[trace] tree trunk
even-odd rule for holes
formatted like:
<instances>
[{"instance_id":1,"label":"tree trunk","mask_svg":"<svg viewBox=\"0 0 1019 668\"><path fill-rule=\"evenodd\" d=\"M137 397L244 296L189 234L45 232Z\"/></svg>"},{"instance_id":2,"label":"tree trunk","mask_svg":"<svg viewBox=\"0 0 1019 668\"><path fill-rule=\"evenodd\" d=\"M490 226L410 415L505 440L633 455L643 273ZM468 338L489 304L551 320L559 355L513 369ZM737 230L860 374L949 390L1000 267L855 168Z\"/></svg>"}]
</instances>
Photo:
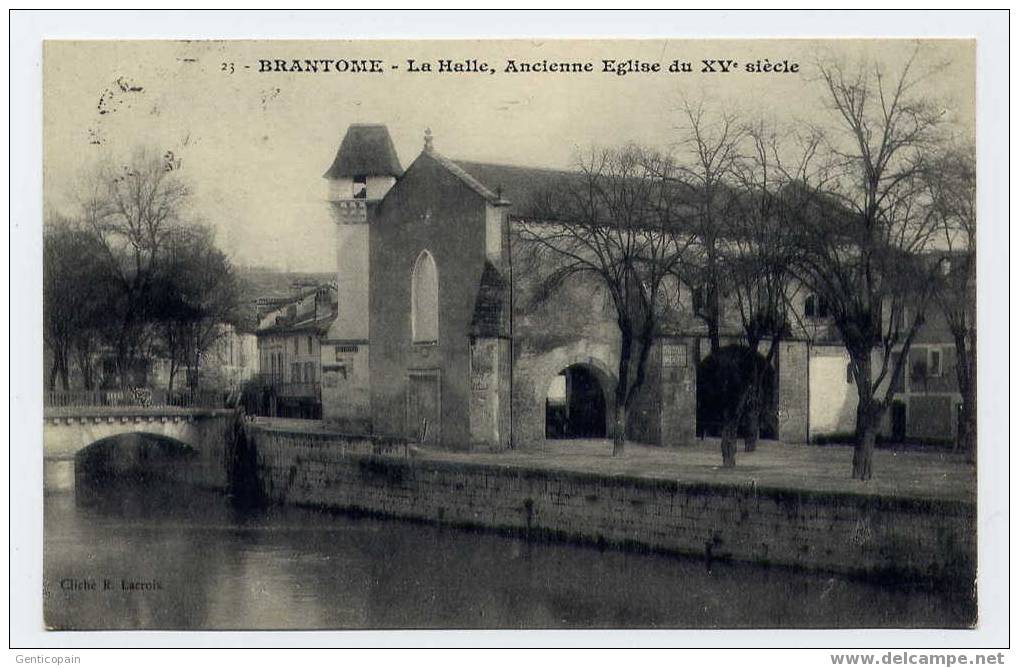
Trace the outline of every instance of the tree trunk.
<instances>
[{"instance_id":1,"label":"tree trunk","mask_svg":"<svg viewBox=\"0 0 1019 668\"><path fill-rule=\"evenodd\" d=\"M79 357L79 362L78 364L82 379L83 387L86 390L92 390L94 385L93 381L91 365L87 363L83 363Z\"/></svg>"},{"instance_id":2,"label":"tree trunk","mask_svg":"<svg viewBox=\"0 0 1019 668\"><path fill-rule=\"evenodd\" d=\"M762 380L760 371L756 366L758 343L753 341L749 347L753 355L754 365L751 375L751 383L749 388L745 389L740 405L745 416L746 435L744 439L744 452L755 452L760 432L760 424L761 388Z\"/></svg>"},{"instance_id":3,"label":"tree trunk","mask_svg":"<svg viewBox=\"0 0 1019 668\"><path fill-rule=\"evenodd\" d=\"M91 346L78 342L76 345L76 360L81 376L84 390L93 390L94 388L92 361L90 351Z\"/></svg>"},{"instance_id":4,"label":"tree trunk","mask_svg":"<svg viewBox=\"0 0 1019 668\"><path fill-rule=\"evenodd\" d=\"M874 397L874 389L872 385L872 365L871 350L864 346L850 351L854 372L854 378L857 388L858 402L856 414L855 437L852 477L859 480L869 480L872 476L872 463L874 447L878 427L883 410Z\"/></svg>"},{"instance_id":5,"label":"tree trunk","mask_svg":"<svg viewBox=\"0 0 1019 668\"><path fill-rule=\"evenodd\" d=\"M958 432L956 445L958 450L965 452L971 462L975 462L976 456L976 419L977 415L976 406L975 351L971 346L976 344L967 345L967 339L965 329L957 328L955 335L957 358L957 381L962 400L961 411L959 416Z\"/></svg>"},{"instance_id":6,"label":"tree trunk","mask_svg":"<svg viewBox=\"0 0 1019 668\"><path fill-rule=\"evenodd\" d=\"M974 440L972 432L973 421L970 415L969 403L964 394L958 418L956 446L955 450L969 455L972 449Z\"/></svg>"},{"instance_id":7,"label":"tree trunk","mask_svg":"<svg viewBox=\"0 0 1019 668\"><path fill-rule=\"evenodd\" d=\"M194 350L188 357L188 367L186 373L188 384L188 388L192 395L197 391L199 382L200 364L200 352L197 345Z\"/></svg>"},{"instance_id":8,"label":"tree trunk","mask_svg":"<svg viewBox=\"0 0 1019 668\"><path fill-rule=\"evenodd\" d=\"M69 376L66 349L58 355L58 370L61 381L62 389L66 392L70 390Z\"/></svg>"},{"instance_id":9,"label":"tree trunk","mask_svg":"<svg viewBox=\"0 0 1019 668\"><path fill-rule=\"evenodd\" d=\"M173 396L172 395L174 388L174 384L175 378L177 371L177 365L175 360L173 356L171 356L169 374L167 390L169 396Z\"/></svg>"},{"instance_id":10,"label":"tree trunk","mask_svg":"<svg viewBox=\"0 0 1019 668\"><path fill-rule=\"evenodd\" d=\"M736 445L737 421L730 418L723 424L721 434L721 449L723 465L724 468L734 468L736 465Z\"/></svg>"},{"instance_id":11,"label":"tree trunk","mask_svg":"<svg viewBox=\"0 0 1019 668\"><path fill-rule=\"evenodd\" d=\"M627 410L624 404L617 403L614 409L613 427L612 431L613 441L613 457L623 456L625 449L626 430L627 416Z\"/></svg>"},{"instance_id":12,"label":"tree trunk","mask_svg":"<svg viewBox=\"0 0 1019 668\"><path fill-rule=\"evenodd\" d=\"M54 352L53 362L50 371L48 379L48 388L50 392L55 391L56 384L56 380L58 373L58 364L59 366L58 356Z\"/></svg>"},{"instance_id":13,"label":"tree trunk","mask_svg":"<svg viewBox=\"0 0 1019 668\"><path fill-rule=\"evenodd\" d=\"M854 448L852 478L862 480L869 480L872 475L872 461L877 428L876 420L872 419L858 426L859 435Z\"/></svg>"},{"instance_id":14,"label":"tree trunk","mask_svg":"<svg viewBox=\"0 0 1019 668\"><path fill-rule=\"evenodd\" d=\"M760 412L757 400L753 401L748 410L747 417L747 434L744 440L744 448L745 452L755 452L760 432Z\"/></svg>"},{"instance_id":15,"label":"tree trunk","mask_svg":"<svg viewBox=\"0 0 1019 668\"><path fill-rule=\"evenodd\" d=\"M978 444L977 439L977 415L975 386L971 383L969 387L963 392L960 420L960 445L971 463L975 463Z\"/></svg>"},{"instance_id":16,"label":"tree trunk","mask_svg":"<svg viewBox=\"0 0 1019 668\"><path fill-rule=\"evenodd\" d=\"M121 390L127 390L130 385L129 371L126 359L121 359L117 361L119 384Z\"/></svg>"},{"instance_id":17,"label":"tree trunk","mask_svg":"<svg viewBox=\"0 0 1019 668\"><path fill-rule=\"evenodd\" d=\"M632 323L620 317L617 321L621 333L620 356L618 367L618 378L614 392L614 409L612 434L613 442L613 457L624 455L626 434L627 412L627 397L630 374L630 363L632 351L633 337Z\"/></svg>"}]
</instances>

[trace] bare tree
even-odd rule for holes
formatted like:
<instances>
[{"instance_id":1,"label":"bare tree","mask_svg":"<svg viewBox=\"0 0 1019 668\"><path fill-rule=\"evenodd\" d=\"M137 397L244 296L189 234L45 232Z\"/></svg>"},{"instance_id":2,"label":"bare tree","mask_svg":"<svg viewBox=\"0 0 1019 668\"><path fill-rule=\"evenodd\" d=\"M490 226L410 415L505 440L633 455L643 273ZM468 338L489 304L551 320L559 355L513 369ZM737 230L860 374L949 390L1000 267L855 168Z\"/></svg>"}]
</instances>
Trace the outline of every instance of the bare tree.
<instances>
[{"instance_id":1,"label":"bare tree","mask_svg":"<svg viewBox=\"0 0 1019 668\"><path fill-rule=\"evenodd\" d=\"M178 265L180 269L174 274L189 305L192 317L182 324L185 344L183 348L185 365L188 371L189 386L193 391L197 387L199 371L203 358L224 334L224 326L238 323L239 284L228 259L215 245L211 229L197 226L186 230L182 236Z\"/></svg>"},{"instance_id":2,"label":"bare tree","mask_svg":"<svg viewBox=\"0 0 1019 668\"><path fill-rule=\"evenodd\" d=\"M73 261L74 239L65 223L49 223L44 230L43 247L43 338L52 358L47 384L48 390L54 391L58 377L64 391L70 390L68 367L72 349L72 328L71 318L74 311L75 294L73 289L76 283Z\"/></svg>"},{"instance_id":3,"label":"bare tree","mask_svg":"<svg viewBox=\"0 0 1019 668\"><path fill-rule=\"evenodd\" d=\"M122 388L146 379L136 378L156 355L164 355L170 363L168 389L172 393L179 370L186 369L190 389L195 389L203 356L231 324L239 323L238 282L227 257L216 247L212 228L195 222L188 209L189 189L176 173L181 162L169 153L155 158L152 153L137 152L129 165L115 168L105 164L89 175L77 217L53 220L47 225L44 248L46 339L53 356L50 387L60 378L68 389L68 356L76 358L85 389L91 389L95 381L94 362L104 348L113 352L116 379Z\"/></svg>"},{"instance_id":4,"label":"bare tree","mask_svg":"<svg viewBox=\"0 0 1019 668\"><path fill-rule=\"evenodd\" d=\"M48 382L49 390L54 390L58 377L64 390L70 389L70 361L74 361L78 366L83 389L93 389L94 381L93 364L105 324L106 314L102 304L109 296L109 286L97 260L97 249L92 236L69 219L55 216L45 223L43 242L43 269L44 341L53 356Z\"/></svg>"},{"instance_id":5,"label":"bare tree","mask_svg":"<svg viewBox=\"0 0 1019 668\"><path fill-rule=\"evenodd\" d=\"M738 198L731 181L734 168L740 157L740 148L745 136L745 128L733 113L728 112L712 117L706 115L703 102L693 105L687 101L683 103L680 146L684 153L677 162L676 176L685 201L682 236L689 235L694 241L696 253L692 256L696 259L681 266L679 277L696 296L693 303L694 315L703 321L706 327L712 355L720 349L720 331L728 273L724 265L721 247L728 233L728 225L738 205Z\"/></svg>"},{"instance_id":6,"label":"bare tree","mask_svg":"<svg viewBox=\"0 0 1019 668\"><path fill-rule=\"evenodd\" d=\"M837 131L827 138L828 175L809 206L802 206L799 230L803 254L799 263L801 278L828 303L836 327L849 354L858 397L856 438L852 477L867 481L872 475L872 457L877 430L894 392L892 379L900 375L914 337L923 320L930 282L931 265L922 256L931 241L933 230L929 216L924 215L922 174L925 159L936 142L941 113L934 105L916 94L916 86L925 77L915 72L916 51L896 76L890 78L881 67L852 69L841 63L819 63L825 98L835 116Z\"/></svg>"},{"instance_id":7,"label":"bare tree","mask_svg":"<svg viewBox=\"0 0 1019 668\"><path fill-rule=\"evenodd\" d=\"M705 324L710 348L710 364L697 370L710 376L711 403L721 409L721 446L723 466L735 467L735 441L737 429L745 411L747 398L745 378L753 361L739 350L721 349L721 332L725 311L724 304L731 286L730 267L726 267L725 246L731 231L730 223L738 208L739 199L731 181L745 135L745 128L731 111L709 116L705 111L703 101L696 104L684 101L680 113L680 155L677 161L674 186L682 198L681 225L669 227L670 232L681 246L690 240L691 250L684 263L675 263L669 268L691 294L693 314ZM701 377L699 387L708 387Z\"/></svg>"},{"instance_id":8,"label":"bare tree","mask_svg":"<svg viewBox=\"0 0 1019 668\"><path fill-rule=\"evenodd\" d=\"M952 147L933 159L925 174L931 205L930 210L938 232L938 243L947 251L934 282L934 302L945 318L956 348L956 375L962 402L957 446L975 458L977 421L976 416L976 348L977 344L975 283L976 273L976 173L973 152Z\"/></svg>"},{"instance_id":9,"label":"bare tree","mask_svg":"<svg viewBox=\"0 0 1019 668\"><path fill-rule=\"evenodd\" d=\"M579 164L578 174L556 180L536 196L518 230L536 271L540 271L531 302L546 302L566 281L581 280L600 286L610 297L620 334L617 382L613 395L613 455L624 453L628 412L645 381L647 362L659 327L665 279L673 273L685 249L669 231L677 219L676 176L671 160L656 152L632 145L620 150L595 151Z\"/></svg>"},{"instance_id":10,"label":"bare tree","mask_svg":"<svg viewBox=\"0 0 1019 668\"><path fill-rule=\"evenodd\" d=\"M193 224L174 228L166 238L157 274L153 279L148 290L149 319L153 323L159 352L169 363L167 391L173 393L178 373L185 370L189 389L196 390L202 357L224 333L224 325L238 321L238 282L228 259L215 245L212 229L202 225Z\"/></svg>"},{"instance_id":11,"label":"bare tree","mask_svg":"<svg viewBox=\"0 0 1019 668\"><path fill-rule=\"evenodd\" d=\"M135 153L130 163L122 166L104 165L91 177L89 191L82 201L82 219L101 249L101 259L107 272L118 288L109 304L109 317L112 323L111 336L119 382L124 387L130 384L130 374L150 339L150 291L159 271L159 266L168 237L183 220L188 201L189 189L177 175L178 161L168 154L158 156L150 152L140 151Z\"/></svg>"},{"instance_id":12,"label":"bare tree","mask_svg":"<svg viewBox=\"0 0 1019 668\"><path fill-rule=\"evenodd\" d=\"M736 207L723 248L723 263L729 280L731 299L738 314L744 343L752 355L752 362L745 371L749 374L744 391L737 400L736 417L743 417L746 425L745 451L754 452L759 435L766 377L773 372L780 339L790 335L795 316L789 304L796 289L792 268L798 256L795 234L788 222L790 202L785 193L786 186L806 170L817 147L818 138L814 134L798 144L802 149L790 166L782 154L781 139L777 130L762 120L745 127L743 147L732 167L732 178L739 195Z\"/></svg>"}]
</instances>

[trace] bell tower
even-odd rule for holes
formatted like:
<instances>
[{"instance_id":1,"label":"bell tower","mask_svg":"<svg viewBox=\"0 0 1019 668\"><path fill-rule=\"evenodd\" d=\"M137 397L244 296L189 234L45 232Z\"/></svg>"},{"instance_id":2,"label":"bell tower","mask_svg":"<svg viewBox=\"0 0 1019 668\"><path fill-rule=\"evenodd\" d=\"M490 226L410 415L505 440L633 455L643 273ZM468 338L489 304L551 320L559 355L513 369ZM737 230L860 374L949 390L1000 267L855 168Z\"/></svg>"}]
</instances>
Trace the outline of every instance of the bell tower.
<instances>
[{"instance_id":1,"label":"bell tower","mask_svg":"<svg viewBox=\"0 0 1019 668\"><path fill-rule=\"evenodd\" d=\"M385 124L354 124L347 129L333 162L323 176L327 182L329 207L336 232L337 271L336 276L338 312L322 345L322 417L346 429L362 432L371 430L369 351L370 225L373 206L384 197L403 171Z\"/></svg>"}]
</instances>

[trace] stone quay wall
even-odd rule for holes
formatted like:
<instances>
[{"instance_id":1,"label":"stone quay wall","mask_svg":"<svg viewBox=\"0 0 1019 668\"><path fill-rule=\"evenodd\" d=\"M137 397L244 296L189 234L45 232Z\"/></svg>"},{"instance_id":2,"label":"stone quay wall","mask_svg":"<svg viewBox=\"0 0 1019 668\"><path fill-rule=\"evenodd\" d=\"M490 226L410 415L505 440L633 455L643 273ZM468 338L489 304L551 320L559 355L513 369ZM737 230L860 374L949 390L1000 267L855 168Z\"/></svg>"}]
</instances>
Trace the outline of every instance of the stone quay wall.
<instances>
[{"instance_id":1,"label":"stone quay wall","mask_svg":"<svg viewBox=\"0 0 1019 668\"><path fill-rule=\"evenodd\" d=\"M260 491L269 501L545 537L674 553L880 577L949 581L965 586L976 576L975 505L966 502L688 483L676 481L429 459L398 440L387 441L254 429Z\"/></svg>"}]
</instances>

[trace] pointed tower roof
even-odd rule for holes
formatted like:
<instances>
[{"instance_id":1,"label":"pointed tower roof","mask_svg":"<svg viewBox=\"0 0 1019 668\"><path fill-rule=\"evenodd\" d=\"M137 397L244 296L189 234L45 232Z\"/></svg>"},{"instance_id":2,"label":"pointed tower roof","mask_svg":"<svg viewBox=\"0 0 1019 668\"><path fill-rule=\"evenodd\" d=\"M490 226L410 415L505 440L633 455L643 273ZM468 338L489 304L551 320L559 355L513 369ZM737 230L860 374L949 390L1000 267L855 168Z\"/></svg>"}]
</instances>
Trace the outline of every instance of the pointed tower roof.
<instances>
[{"instance_id":1,"label":"pointed tower roof","mask_svg":"<svg viewBox=\"0 0 1019 668\"><path fill-rule=\"evenodd\" d=\"M386 176L399 177L403 172L394 146L386 126L382 124L352 124L348 129L341 143L333 163L322 177L329 179L351 178L357 176Z\"/></svg>"}]
</instances>

